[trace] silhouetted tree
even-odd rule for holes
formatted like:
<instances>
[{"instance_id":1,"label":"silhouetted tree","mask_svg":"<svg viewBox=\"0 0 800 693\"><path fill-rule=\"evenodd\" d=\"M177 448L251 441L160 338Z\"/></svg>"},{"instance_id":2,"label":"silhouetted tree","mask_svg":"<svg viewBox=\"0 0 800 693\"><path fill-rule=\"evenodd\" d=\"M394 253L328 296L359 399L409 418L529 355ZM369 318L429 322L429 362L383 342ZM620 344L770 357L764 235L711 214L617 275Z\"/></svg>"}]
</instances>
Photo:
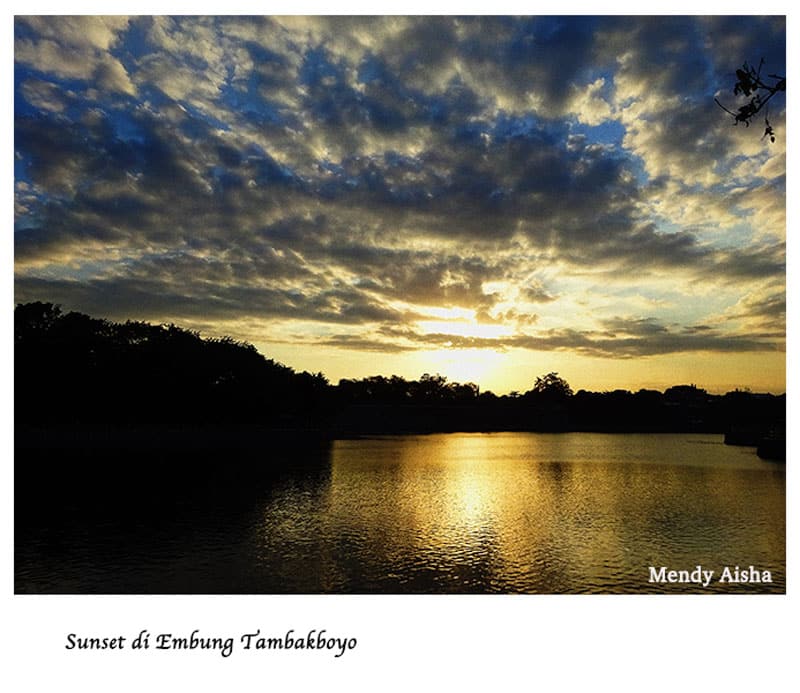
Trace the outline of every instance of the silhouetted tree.
<instances>
[{"instance_id":1,"label":"silhouetted tree","mask_svg":"<svg viewBox=\"0 0 800 693\"><path fill-rule=\"evenodd\" d=\"M736 112L732 111L715 98L715 102L724 110L733 117L735 126L743 122L747 128L755 116L765 109L765 131L762 139L768 136L771 142L775 141L774 131L768 119L768 103L776 94L786 92L786 78L772 73L766 78L761 77L761 72L764 62L762 57L757 70L745 62L741 69L736 70L737 81L734 86L733 92L735 96L743 96L749 99L746 103L739 107Z\"/></svg>"},{"instance_id":2,"label":"silhouetted tree","mask_svg":"<svg viewBox=\"0 0 800 693\"><path fill-rule=\"evenodd\" d=\"M532 389L526 393L526 396L532 396L538 398L552 400L569 398L573 395L573 391L565 379L561 378L556 372L551 372L543 376L537 377Z\"/></svg>"},{"instance_id":3,"label":"silhouetted tree","mask_svg":"<svg viewBox=\"0 0 800 693\"><path fill-rule=\"evenodd\" d=\"M204 339L198 333L172 325L152 325L142 322L115 323L74 312L63 314L59 307L46 302L17 305L15 312L15 397L17 421L22 426L79 424L93 426L111 424L117 426L189 424L254 424L292 428L319 425L331 388L322 374L296 373L293 369L265 358L251 345L228 337Z\"/></svg>"},{"instance_id":4,"label":"silhouetted tree","mask_svg":"<svg viewBox=\"0 0 800 693\"><path fill-rule=\"evenodd\" d=\"M686 403L702 403L707 401L708 396L706 390L699 388L694 384L688 385L678 385L668 388L664 393L664 399L669 402Z\"/></svg>"},{"instance_id":5,"label":"silhouetted tree","mask_svg":"<svg viewBox=\"0 0 800 693\"><path fill-rule=\"evenodd\" d=\"M448 399L448 395L447 378L439 374L431 375L426 372L414 386L412 390L412 395L417 398L423 401L439 401Z\"/></svg>"},{"instance_id":6,"label":"silhouetted tree","mask_svg":"<svg viewBox=\"0 0 800 693\"><path fill-rule=\"evenodd\" d=\"M448 387L450 397L454 402L463 403L468 403L477 399L480 394L480 390L478 386L471 382L462 384L460 383L450 383Z\"/></svg>"},{"instance_id":7,"label":"silhouetted tree","mask_svg":"<svg viewBox=\"0 0 800 693\"><path fill-rule=\"evenodd\" d=\"M61 317L61 311L60 306L51 303L34 302L26 304L17 304L14 316L15 344L20 344L34 338L41 337L51 329Z\"/></svg>"}]
</instances>

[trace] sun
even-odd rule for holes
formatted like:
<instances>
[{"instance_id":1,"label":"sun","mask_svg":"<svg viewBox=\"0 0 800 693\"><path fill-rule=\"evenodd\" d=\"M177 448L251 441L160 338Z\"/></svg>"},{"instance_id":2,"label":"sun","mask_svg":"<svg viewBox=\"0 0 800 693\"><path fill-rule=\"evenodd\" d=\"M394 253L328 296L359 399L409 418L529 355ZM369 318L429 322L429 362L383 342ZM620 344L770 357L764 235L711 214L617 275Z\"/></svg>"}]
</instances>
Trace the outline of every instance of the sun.
<instances>
[{"instance_id":1,"label":"sun","mask_svg":"<svg viewBox=\"0 0 800 693\"><path fill-rule=\"evenodd\" d=\"M489 349L439 349L441 350L419 352L417 356L421 371L437 373L445 376L451 382L466 383L470 382L480 385L489 381L501 370L505 354Z\"/></svg>"},{"instance_id":2,"label":"sun","mask_svg":"<svg viewBox=\"0 0 800 693\"><path fill-rule=\"evenodd\" d=\"M449 381L463 383L472 382L478 384L484 382L500 369L504 358L504 349L502 345L502 338L513 334L513 328L506 324L478 322L474 310L462 308L435 308L426 310L434 319L416 321L416 328L422 335L437 335L441 347L419 352L416 357L423 371L438 373L447 377ZM473 345L464 340L479 339L480 345ZM492 340L498 340L495 348L492 344ZM453 338L451 342L446 339L449 335Z\"/></svg>"}]
</instances>

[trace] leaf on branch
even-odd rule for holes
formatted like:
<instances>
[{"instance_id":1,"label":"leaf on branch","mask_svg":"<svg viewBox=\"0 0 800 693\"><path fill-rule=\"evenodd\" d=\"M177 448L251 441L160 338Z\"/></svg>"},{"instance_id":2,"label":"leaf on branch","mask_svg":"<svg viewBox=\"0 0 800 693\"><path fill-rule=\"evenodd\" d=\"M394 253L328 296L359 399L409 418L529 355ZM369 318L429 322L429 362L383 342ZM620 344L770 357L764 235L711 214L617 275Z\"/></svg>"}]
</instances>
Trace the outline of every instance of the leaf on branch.
<instances>
[{"instance_id":1,"label":"leaf on branch","mask_svg":"<svg viewBox=\"0 0 800 693\"><path fill-rule=\"evenodd\" d=\"M765 83L760 76L764 61L762 57L757 71L746 62L735 72L737 79L733 91L734 95L750 97L749 102L739 107L736 112L732 111L715 98L716 104L734 118L734 126L743 123L748 127L753 118L767 105L769 100L778 92L786 92L786 78L772 73L768 78L777 81L772 84ZM765 115L765 130L763 138L769 137L771 142L775 141L774 131Z\"/></svg>"},{"instance_id":2,"label":"leaf on branch","mask_svg":"<svg viewBox=\"0 0 800 693\"><path fill-rule=\"evenodd\" d=\"M764 134L761 139L763 139L768 136L770 137L770 141L774 143L775 141L774 131L767 118L765 118L765 125L766 125Z\"/></svg>"}]
</instances>

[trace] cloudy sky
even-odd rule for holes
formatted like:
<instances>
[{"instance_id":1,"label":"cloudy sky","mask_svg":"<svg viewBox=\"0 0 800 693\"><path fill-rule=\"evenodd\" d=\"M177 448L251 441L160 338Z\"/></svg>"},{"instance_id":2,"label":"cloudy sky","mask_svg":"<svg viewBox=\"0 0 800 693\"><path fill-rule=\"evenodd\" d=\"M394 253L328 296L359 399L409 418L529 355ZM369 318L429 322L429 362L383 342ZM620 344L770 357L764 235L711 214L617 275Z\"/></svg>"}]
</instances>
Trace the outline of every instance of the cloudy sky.
<instances>
[{"instance_id":1,"label":"cloudy sky","mask_svg":"<svg viewBox=\"0 0 800 693\"><path fill-rule=\"evenodd\" d=\"M785 21L775 17L549 17L485 17L251 17L16 17L15 24L15 302L43 300L101 317L166 322L252 342L264 354L294 367L338 378L435 372L500 393L528 389L537 375L556 370L577 389L663 387L688 381L718 393L739 387L783 393L785 386L785 105L781 95L770 104L776 143L763 139L763 121L735 128L713 97L735 109L734 72L744 61L765 61L764 72L785 75Z\"/></svg>"}]
</instances>

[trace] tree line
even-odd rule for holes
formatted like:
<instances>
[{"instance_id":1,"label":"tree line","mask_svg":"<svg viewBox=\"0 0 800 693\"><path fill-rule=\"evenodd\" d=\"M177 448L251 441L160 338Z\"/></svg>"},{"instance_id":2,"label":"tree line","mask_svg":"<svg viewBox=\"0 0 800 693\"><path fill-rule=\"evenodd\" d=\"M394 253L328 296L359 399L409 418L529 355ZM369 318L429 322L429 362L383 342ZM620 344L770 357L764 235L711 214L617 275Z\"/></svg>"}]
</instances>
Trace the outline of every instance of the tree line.
<instances>
[{"instance_id":1,"label":"tree line","mask_svg":"<svg viewBox=\"0 0 800 693\"><path fill-rule=\"evenodd\" d=\"M662 392L654 390L595 392L573 390L555 371L536 377L529 390L499 396L472 383L451 382L440 374L425 374L415 381L395 375L342 380L333 386L322 373L300 372L263 356L250 344L229 338L202 338L199 333L170 324L154 325L140 321L114 322L75 312L65 312L52 303L35 302L17 305L14 318L15 366L15 418L17 427L34 429L111 426L260 427L272 429L325 431L342 434L421 431L539 430L656 431L764 431L776 428L785 418L785 397L739 390L715 396L694 385L677 385Z\"/></svg>"}]
</instances>

